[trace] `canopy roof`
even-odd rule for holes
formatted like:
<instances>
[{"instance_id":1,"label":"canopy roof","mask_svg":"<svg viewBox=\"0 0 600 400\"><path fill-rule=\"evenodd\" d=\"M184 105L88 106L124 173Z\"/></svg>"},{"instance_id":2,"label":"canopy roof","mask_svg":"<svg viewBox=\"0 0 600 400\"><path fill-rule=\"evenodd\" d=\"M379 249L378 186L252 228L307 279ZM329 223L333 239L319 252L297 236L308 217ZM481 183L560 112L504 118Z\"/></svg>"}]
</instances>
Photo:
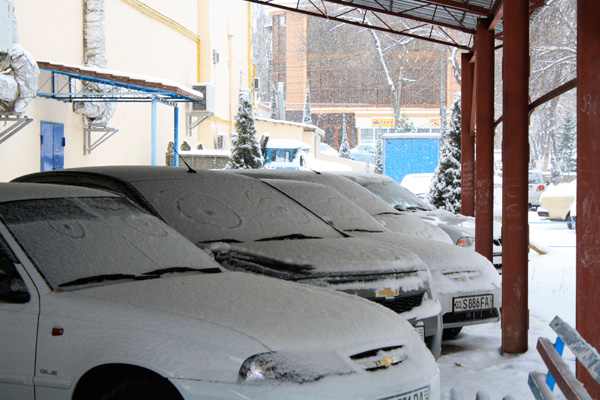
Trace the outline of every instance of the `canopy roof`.
<instances>
[{"instance_id":1,"label":"canopy roof","mask_svg":"<svg viewBox=\"0 0 600 400\"><path fill-rule=\"evenodd\" d=\"M498 38L501 38L503 29L501 19L503 12L503 0L320 0L302 0L291 2L287 0L246 0L251 2L337 21L417 38L469 50L472 45L472 37L476 32L478 19L486 19ZM532 14L545 4L545 0L529 0L530 8ZM410 25L398 24L398 17L413 21Z\"/></svg>"}]
</instances>

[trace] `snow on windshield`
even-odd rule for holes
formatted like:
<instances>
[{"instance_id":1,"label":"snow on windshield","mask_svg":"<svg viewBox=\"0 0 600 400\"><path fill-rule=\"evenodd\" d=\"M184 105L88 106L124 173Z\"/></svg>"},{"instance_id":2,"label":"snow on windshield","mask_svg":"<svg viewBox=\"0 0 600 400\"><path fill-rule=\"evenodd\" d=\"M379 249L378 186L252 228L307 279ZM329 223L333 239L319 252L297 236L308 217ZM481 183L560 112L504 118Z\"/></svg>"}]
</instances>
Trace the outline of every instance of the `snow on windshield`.
<instances>
[{"instance_id":1,"label":"snow on windshield","mask_svg":"<svg viewBox=\"0 0 600 400\"><path fill-rule=\"evenodd\" d=\"M173 267L211 268L219 267L208 256L156 218L142 211L123 198L110 197L106 198L67 198L23 201L0 204L0 216L53 289L63 283L90 276L109 274L140 274L158 269Z\"/></svg>"},{"instance_id":2,"label":"snow on windshield","mask_svg":"<svg viewBox=\"0 0 600 400\"><path fill-rule=\"evenodd\" d=\"M248 242L273 237L296 235L337 238L343 236L311 213L261 181L233 175L229 177L196 177L192 176L188 179L134 182L136 187L168 223L196 244L219 241Z\"/></svg>"},{"instance_id":3,"label":"snow on windshield","mask_svg":"<svg viewBox=\"0 0 600 400\"><path fill-rule=\"evenodd\" d=\"M382 225L375 220L361 208L336 191L324 185L305 182L282 180L271 180L267 179L266 182L280 190L323 218L330 219L335 227L344 231L363 230L379 232L385 231Z\"/></svg>"},{"instance_id":4,"label":"snow on windshield","mask_svg":"<svg viewBox=\"0 0 600 400\"><path fill-rule=\"evenodd\" d=\"M419 208L425 210L433 210L432 206L424 202L415 195L395 182L365 182L361 185L374 193L396 209L403 210L414 208Z\"/></svg>"}]
</instances>

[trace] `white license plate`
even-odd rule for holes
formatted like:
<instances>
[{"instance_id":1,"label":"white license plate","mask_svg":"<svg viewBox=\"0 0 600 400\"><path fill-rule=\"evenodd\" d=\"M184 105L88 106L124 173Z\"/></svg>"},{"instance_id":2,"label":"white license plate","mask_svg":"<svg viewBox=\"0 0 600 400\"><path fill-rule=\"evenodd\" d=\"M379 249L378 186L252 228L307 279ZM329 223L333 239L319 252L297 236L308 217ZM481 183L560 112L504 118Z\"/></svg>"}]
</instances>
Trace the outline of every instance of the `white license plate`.
<instances>
[{"instance_id":1,"label":"white license plate","mask_svg":"<svg viewBox=\"0 0 600 400\"><path fill-rule=\"evenodd\" d=\"M468 296L462 297L457 297L453 298L453 311L455 312L490 309L493 308L493 294L487 294L485 295Z\"/></svg>"},{"instance_id":2,"label":"white license plate","mask_svg":"<svg viewBox=\"0 0 600 400\"><path fill-rule=\"evenodd\" d=\"M425 339L425 328L422 326L414 326L414 328L417 333L423 342Z\"/></svg>"},{"instance_id":3,"label":"white license plate","mask_svg":"<svg viewBox=\"0 0 600 400\"><path fill-rule=\"evenodd\" d=\"M396 396L391 397L390 399L395 400L428 400L429 398L429 389L430 388L427 387L406 393Z\"/></svg>"}]
</instances>

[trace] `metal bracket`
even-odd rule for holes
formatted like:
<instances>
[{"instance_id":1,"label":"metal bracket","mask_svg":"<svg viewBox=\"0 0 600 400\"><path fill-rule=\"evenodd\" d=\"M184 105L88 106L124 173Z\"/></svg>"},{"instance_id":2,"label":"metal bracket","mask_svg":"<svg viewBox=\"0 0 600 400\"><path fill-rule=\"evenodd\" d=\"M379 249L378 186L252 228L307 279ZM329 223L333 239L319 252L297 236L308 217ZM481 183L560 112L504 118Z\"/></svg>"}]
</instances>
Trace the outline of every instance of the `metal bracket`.
<instances>
[{"instance_id":1,"label":"metal bracket","mask_svg":"<svg viewBox=\"0 0 600 400\"><path fill-rule=\"evenodd\" d=\"M84 127L84 155L88 155L93 150L108 139L120 130L116 128L109 127L104 124L96 124L92 123ZM101 133L101 136L95 140L93 140L92 135L94 133Z\"/></svg>"},{"instance_id":2,"label":"metal bracket","mask_svg":"<svg viewBox=\"0 0 600 400\"><path fill-rule=\"evenodd\" d=\"M0 144L22 129L27 125L33 121L33 119L25 115L13 114L0 114L0 121L4 123L0 131ZM11 125L5 128L8 122L12 123Z\"/></svg>"},{"instance_id":3,"label":"metal bracket","mask_svg":"<svg viewBox=\"0 0 600 400\"><path fill-rule=\"evenodd\" d=\"M208 111L196 111L192 112L186 112L186 136L192 136L192 130L195 128L207 119L213 117L215 113ZM194 122L194 117L196 119Z\"/></svg>"}]
</instances>

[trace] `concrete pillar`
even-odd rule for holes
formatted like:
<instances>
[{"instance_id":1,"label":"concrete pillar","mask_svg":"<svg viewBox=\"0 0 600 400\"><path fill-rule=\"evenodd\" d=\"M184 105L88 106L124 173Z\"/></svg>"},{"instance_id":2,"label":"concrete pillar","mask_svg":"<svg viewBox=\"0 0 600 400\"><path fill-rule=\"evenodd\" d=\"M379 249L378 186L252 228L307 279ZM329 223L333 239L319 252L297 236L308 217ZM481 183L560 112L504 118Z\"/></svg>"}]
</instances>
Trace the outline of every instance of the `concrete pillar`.
<instances>
[{"instance_id":1,"label":"concrete pillar","mask_svg":"<svg viewBox=\"0 0 600 400\"><path fill-rule=\"evenodd\" d=\"M476 240L475 247L476 251L492 261L493 255L493 149L494 123L494 32L489 30L485 21L479 21L477 29L477 57L475 65L476 93L477 100L476 109L476 199L475 207L476 221Z\"/></svg>"},{"instance_id":2,"label":"concrete pillar","mask_svg":"<svg viewBox=\"0 0 600 400\"><path fill-rule=\"evenodd\" d=\"M577 0L578 32L577 77L578 81L577 102L577 142L578 154L577 177L577 273L576 296L576 329L589 344L600 351L600 295L598 291L600 287L600 206L600 143L600 31L600 8L596 0ZM592 380L585 368L577 365L577 378L582 382L592 398L600 399L600 386Z\"/></svg>"},{"instance_id":3,"label":"concrete pillar","mask_svg":"<svg viewBox=\"0 0 600 400\"><path fill-rule=\"evenodd\" d=\"M475 140L471 122L473 100L474 66L470 61L473 54L464 52L461 56L461 214L468 216L474 216L475 204Z\"/></svg>"},{"instance_id":4,"label":"concrete pillar","mask_svg":"<svg viewBox=\"0 0 600 400\"><path fill-rule=\"evenodd\" d=\"M528 123L529 41L529 3L521 0L504 0L503 112L503 199L502 221L503 229L503 273L502 353L524 353L528 348L528 209L528 172L529 156Z\"/></svg>"}]
</instances>

